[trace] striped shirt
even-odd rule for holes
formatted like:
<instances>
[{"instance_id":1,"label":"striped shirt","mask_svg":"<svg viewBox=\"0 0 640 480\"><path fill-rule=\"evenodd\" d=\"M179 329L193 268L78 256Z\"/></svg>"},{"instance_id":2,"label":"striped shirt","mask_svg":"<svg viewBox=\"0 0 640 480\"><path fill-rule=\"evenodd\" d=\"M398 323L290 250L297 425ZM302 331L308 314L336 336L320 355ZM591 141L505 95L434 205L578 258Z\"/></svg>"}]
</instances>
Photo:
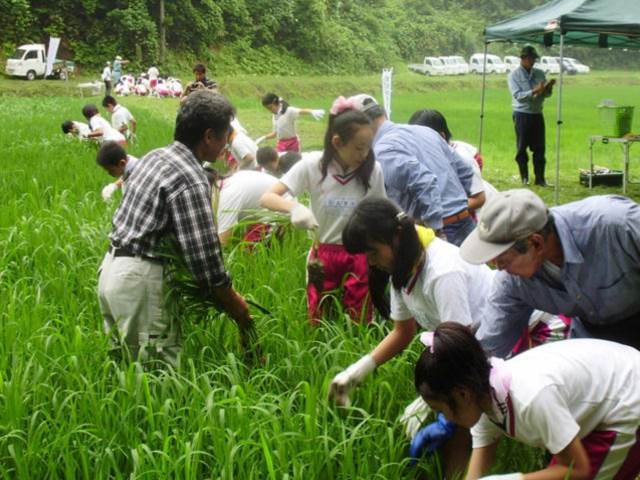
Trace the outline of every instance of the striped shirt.
<instances>
[{"instance_id":1,"label":"striped shirt","mask_svg":"<svg viewBox=\"0 0 640 480\"><path fill-rule=\"evenodd\" d=\"M127 180L127 190L120 205L113 218L113 228L109 238L113 246L126 248L136 255L158 257L161 241L169 235L174 234L187 265L195 280L209 292L215 288L230 286L230 278L226 271L214 222L210 200L210 187L200 163L189 149L178 141L170 145L150 152L140 161Z\"/></svg>"}]
</instances>

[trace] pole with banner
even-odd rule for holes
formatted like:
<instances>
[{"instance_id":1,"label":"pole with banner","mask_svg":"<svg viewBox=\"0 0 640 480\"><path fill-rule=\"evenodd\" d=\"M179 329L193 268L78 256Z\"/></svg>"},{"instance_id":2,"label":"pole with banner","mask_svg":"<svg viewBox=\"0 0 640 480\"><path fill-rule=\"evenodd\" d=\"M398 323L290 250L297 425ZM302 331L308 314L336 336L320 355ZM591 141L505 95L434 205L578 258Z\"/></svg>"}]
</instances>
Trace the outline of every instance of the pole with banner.
<instances>
[{"instance_id":1,"label":"pole with banner","mask_svg":"<svg viewBox=\"0 0 640 480\"><path fill-rule=\"evenodd\" d=\"M48 77L52 73L53 69L53 65L56 57L58 48L60 44L60 38L56 37L50 37L49 42L47 53L47 58L44 78Z\"/></svg>"},{"instance_id":2,"label":"pole with banner","mask_svg":"<svg viewBox=\"0 0 640 480\"><path fill-rule=\"evenodd\" d=\"M391 119L391 107L392 87L392 83L393 67L388 69L383 69L381 79L382 87L383 105L387 115L387 119Z\"/></svg>"}]
</instances>

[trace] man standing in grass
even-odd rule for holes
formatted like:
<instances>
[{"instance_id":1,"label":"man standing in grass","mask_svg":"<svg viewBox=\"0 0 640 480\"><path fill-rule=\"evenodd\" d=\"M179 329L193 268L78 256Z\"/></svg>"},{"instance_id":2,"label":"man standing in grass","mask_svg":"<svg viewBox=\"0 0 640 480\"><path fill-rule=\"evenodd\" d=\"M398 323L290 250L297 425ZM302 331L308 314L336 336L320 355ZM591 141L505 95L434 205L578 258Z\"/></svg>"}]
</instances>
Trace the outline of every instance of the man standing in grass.
<instances>
[{"instance_id":1,"label":"man standing in grass","mask_svg":"<svg viewBox=\"0 0 640 480\"><path fill-rule=\"evenodd\" d=\"M121 354L126 358L146 363L158 361L176 365L181 348L178 320L170 315L164 302L165 282L160 249L164 239L175 237L180 252L195 281L239 326L243 347L248 350L255 339L255 328L245 300L233 289L224 265L219 241L214 224L208 182L201 165L203 161L213 162L227 143L234 109L223 96L203 89L190 95L178 112L173 144L152 151L142 159L127 181L128 189L114 217L109 249L100 267L98 294L105 330L112 340L114 353Z\"/></svg>"},{"instance_id":2,"label":"man standing in grass","mask_svg":"<svg viewBox=\"0 0 640 480\"><path fill-rule=\"evenodd\" d=\"M516 136L517 150L515 159L518 164L521 180L523 185L529 184L527 147L532 151L535 179L535 184L541 186L548 186L545 180L545 126L542 112L544 100L552 94L552 90L555 80L546 81L544 72L534 67L534 63L539 56L534 48L530 46L525 46L520 53L521 65L509 74L508 83L512 98L513 118Z\"/></svg>"},{"instance_id":3,"label":"man standing in grass","mask_svg":"<svg viewBox=\"0 0 640 480\"><path fill-rule=\"evenodd\" d=\"M477 336L487 351L499 357L506 357L529 324L529 318L534 309L573 317L570 336L596 338L618 342L640 349L640 296L637 289L640 284L640 205L625 197L612 195L591 197L549 209L536 194L526 189L517 189L496 193L484 206L476 229L461 246L460 253L463 259L472 264L491 262L501 271L495 277L489 299L490 307L481 321Z\"/></svg>"}]
</instances>

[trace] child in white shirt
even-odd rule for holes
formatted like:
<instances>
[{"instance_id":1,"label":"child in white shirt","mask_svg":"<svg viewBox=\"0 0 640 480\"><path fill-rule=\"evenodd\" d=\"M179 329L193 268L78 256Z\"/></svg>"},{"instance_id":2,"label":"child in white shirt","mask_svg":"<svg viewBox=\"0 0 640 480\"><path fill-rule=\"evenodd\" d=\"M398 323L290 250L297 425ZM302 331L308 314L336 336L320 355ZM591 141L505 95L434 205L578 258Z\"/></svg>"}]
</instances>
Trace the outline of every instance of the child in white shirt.
<instances>
[{"instance_id":1,"label":"child in white shirt","mask_svg":"<svg viewBox=\"0 0 640 480\"><path fill-rule=\"evenodd\" d=\"M88 138L92 138L97 140L101 143L105 141L114 141L122 145L126 145L127 144L125 136L110 125L108 121L101 116L96 106L92 104L86 104L82 110L83 116L88 120L91 131L88 135Z\"/></svg>"},{"instance_id":2,"label":"child in white shirt","mask_svg":"<svg viewBox=\"0 0 640 480\"><path fill-rule=\"evenodd\" d=\"M573 339L540 346L506 361L493 358L487 359L480 344L468 328L451 322L439 325L432 335L425 335L422 339L427 347L418 360L415 371L415 388L431 407L459 426L472 429L473 449L466 479L522 480L530 478L561 479L632 480L640 473L640 352L623 344L593 339ZM548 468L527 474L517 473L484 477L494 464L499 438L507 436L532 446L544 448L554 456Z\"/></svg>"},{"instance_id":3,"label":"child in white shirt","mask_svg":"<svg viewBox=\"0 0 640 480\"><path fill-rule=\"evenodd\" d=\"M371 320L371 311L368 296L368 267L364 255L350 255L342 244L342 231L350 214L361 199L369 197L385 197L385 192L381 167L374 159L372 150L373 130L370 120L341 96L332 107L322 157L302 159L291 168L261 199L262 206L274 210L290 213L293 226L317 231L309 260L312 265L321 262L324 270L309 280L307 287L309 316L312 323L317 324L322 316L321 303L327 291L343 288L342 302L353 320ZM309 192L311 200L311 211L303 205L282 197L288 191L294 196Z\"/></svg>"},{"instance_id":4,"label":"child in white shirt","mask_svg":"<svg viewBox=\"0 0 640 480\"><path fill-rule=\"evenodd\" d=\"M97 154L96 161L110 176L119 179L114 182L109 184L104 187L101 193L102 197L105 202L110 202L113 195L120 187L124 193L126 189L126 182L139 160L135 157L128 155L122 146L116 142L108 141L103 143Z\"/></svg>"},{"instance_id":5,"label":"child in white shirt","mask_svg":"<svg viewBox=\"0 0 640 480\"><path fill-rule=\"evenodd\" d=\"M137 125L136 120L127 108L117 102L114 97L108 95L104 97L102 104L111 115L111 123L112 127L124 135L127 140L130 140L135 137Z\"/></svg>"},{"instance_id":6,"label":"child in white shirt","mask_svg":"<svg viewBox=\"0 0 640 480\"><path fill-rule=\"evenodd\" d=\"M325 111L321 109L307 109L290 106L287 102L274 93L269 93L262 97L262 105L273 114L273 130L266 135L257 139L255 144L259 144L266 139L277 138L277 143L276 148L278 152L292 151L299 152L301 149L299 140L296 129L296 123L297 119L300 114L308 114L312 115L314 119L319 120L323 118Z\"/></svg>"},{"instance_id":7,"label":"child in white shirt","mask_svg":"<svg viewBox=\"0 0 640 480\"><path fill-rule=\"evenodd\" d=\"M62 129L63 133L67 135L76 136L80 140L89 140L88 136L91 132L90 127L86 123L68 120L67 120L62 123Z\"/></svg>"}]
</instances>

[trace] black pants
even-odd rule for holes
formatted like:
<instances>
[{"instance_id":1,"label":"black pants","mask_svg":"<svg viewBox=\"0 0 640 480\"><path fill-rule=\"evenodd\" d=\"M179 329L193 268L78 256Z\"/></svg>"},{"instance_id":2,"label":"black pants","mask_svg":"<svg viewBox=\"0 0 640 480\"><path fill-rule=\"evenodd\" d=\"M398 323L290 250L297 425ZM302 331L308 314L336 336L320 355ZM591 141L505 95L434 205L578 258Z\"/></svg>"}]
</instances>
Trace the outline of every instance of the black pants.
<instances>
[{"instance_id":1,"label":"black pants","mask_svg":"<svg viewBox=\"0 0 640 480\"><path fill-rule=\"evenodd\" d=\"M104 80L105 88L105 95L109 95L111 94L112 84L110 80Z\"/></svg>"},{"instance_id":2,"label":"black pants","mask_svg":"<svg viewBox=\"0 0 640 480\"><path fill-rule=\"evenodd\" d=\"M544 118L542 114L532 114L517 112L513 112L513 119L516 136L517 151L515 159L518 164L521 178L528 181L528 160L527 147L531 150L533 157L534 172L536 179L536 183L545 183L545 129Z\"/></svg>"},{"instance_id":3,"label":"black pants","mask_svg":"<svg viewBox=\"0 0 640 480\"><path fill-rule=\"evenodd\" d=\"M570 337L575 338L596 338L621 343L635 348L640 350L640 312L632 317L612 324L604 325L595 325L576 318L573 319L570 333Z\"/></svg>"}]
</instances>

